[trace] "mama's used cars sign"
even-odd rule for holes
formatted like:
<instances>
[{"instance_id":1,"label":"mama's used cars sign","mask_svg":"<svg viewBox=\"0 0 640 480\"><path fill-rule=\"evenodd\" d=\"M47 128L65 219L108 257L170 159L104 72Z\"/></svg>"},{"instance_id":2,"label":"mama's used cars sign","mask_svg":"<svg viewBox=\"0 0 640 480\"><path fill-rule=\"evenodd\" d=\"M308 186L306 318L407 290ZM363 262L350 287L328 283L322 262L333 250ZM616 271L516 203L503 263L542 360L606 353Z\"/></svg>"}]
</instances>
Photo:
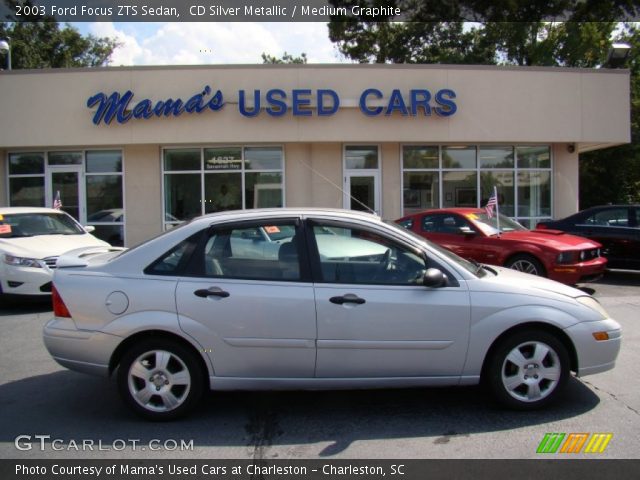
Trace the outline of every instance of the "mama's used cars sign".
<instances>
[{"instance_id":1,"label":"mama's used cars sign","mask_svg":"<svg viewBox=\"0 0 640 480\"><path fill-rule=\"evenodd\" d=\"M181 98L160 100L142 99L134 102L134 94L130 89L123 93L114 92L109 95L101 91L87 99L87 108L96 108L92 119L95 126L101 123L109 124L115 119L117 123L124 124L133 119L149 119L155 117L177 117L183 114L200 114L206 111L218 111L226 105L221 90L214 92L208 84L199 92L186 99ZM255 117L263 113L275 117L287 115L298 116L332 116L339 110L341 101L337 92L331 89L294 89L290 91L275 88L266 91L256 90L251 93L239 89L237 106L239 113L246 117ZM359 95L358 106L363 115L372 116L399 114L405 116L429 116L433 114L444 117L453 115L457 109L455 91L448 89L441 89L432 94L431 90L419 88L403 92L397 88L387 93L375 88L367 88Z\"/></svg>"}]
</instances>

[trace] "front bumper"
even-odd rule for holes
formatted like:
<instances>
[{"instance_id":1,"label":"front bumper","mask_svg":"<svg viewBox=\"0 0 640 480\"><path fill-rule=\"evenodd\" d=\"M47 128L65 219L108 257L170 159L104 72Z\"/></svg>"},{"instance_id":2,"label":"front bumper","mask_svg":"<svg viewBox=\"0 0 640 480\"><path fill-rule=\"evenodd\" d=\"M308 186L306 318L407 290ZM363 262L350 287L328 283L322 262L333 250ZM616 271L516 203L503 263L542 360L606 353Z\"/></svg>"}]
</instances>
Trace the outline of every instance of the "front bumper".
<instances>
[{"instance_id":1,"label":"front bumper","mask_svg":"<svg viewBox=\"0 0 640 480\"><path fill-rule=\"evenodd\" d=\"M48 322L43 328L43 341L51 356L61 365L69 369L95 375L109 376L109 362L114 351L123 339L117 336L96 331L77 330L72 319L56 317Z\"/></svg>"},{"instance_id":2,"label":"front bumper","mask_svg":"<svg viewBox=\"0 0 640 480\"><path fill-rule=\"evenodd\" d=\"M28 295L32 296L37 295L50 295L51 291L51 283L53 276L53 272L49 267L38 268L3 265L0 281L1 292L10 295Z\"/></svg>"},{"instance_id":3,"label":"front bumper","mask_svg":"<svg viewBox=\"0 0 640 480\"><path fill-rule=\"evenodd\" d=\"M582 322L570 327L565 330L572 340L576 349L578 360L578 367L577 376L584 376L598 373L613 369L621 347L621 327L614 319L607 319L605 320L590 322ZM607 332L609 339L598 341L592 335L597 332Z\"/></svg>"},{"instance_id":4,"label":"front bumper","mask_svg":"<svg viewBox=\"0 0 640 480\"><path fill-rule=\"evenodd\" d=\"M600 257L588 261L575 264L560 265L556 264L552 265L548 272L548 277L553 280L569 285L574 285L578 283L595 281L601 277L606 272L607 261L605 257Z\"/></svg>"}]
</instances>

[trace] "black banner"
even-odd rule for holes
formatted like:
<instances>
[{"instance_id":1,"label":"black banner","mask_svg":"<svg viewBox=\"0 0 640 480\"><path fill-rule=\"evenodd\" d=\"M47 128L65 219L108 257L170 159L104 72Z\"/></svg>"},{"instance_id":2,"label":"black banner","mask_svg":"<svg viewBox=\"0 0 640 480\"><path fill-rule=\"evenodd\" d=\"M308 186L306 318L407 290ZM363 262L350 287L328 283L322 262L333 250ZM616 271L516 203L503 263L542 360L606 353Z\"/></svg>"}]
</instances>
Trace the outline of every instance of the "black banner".
<instances>
[{"instance_id":1,"label":"black banner","mask_svg":"<svg viewBox=\"0 0 640 480\"><path fill-rule=\"evenodd\" d=\"M606 21L637 21L640 17L640 0L562 0L554 2L532 2L528 0L500 3L470 0L222 0L0 0L0 18L4 21L119 22L291 22L367 21L372 22L400 21L415 22L439 22L443 21L476 22L559 21L601 22Z\"/></svg>"},{"instance_id":2,"label":"black banner","mask_svg":"<svg viewBox=\"0 0 640 480\"><path fill-rule=\"evenodd\" d=\"M370 480L386 479L411 480L475 480L513 478L520 480L536 480L554 478L565 480L604 479L620 479L635 478L640 467L640 460L545 460L336 460L127 460L0 460L0 479L5 480L75 480L98 479L106 480L127 479L185 479L200 480L223 479L278 479L323 480L343 478Z\"/></svg>"}]
</instances>

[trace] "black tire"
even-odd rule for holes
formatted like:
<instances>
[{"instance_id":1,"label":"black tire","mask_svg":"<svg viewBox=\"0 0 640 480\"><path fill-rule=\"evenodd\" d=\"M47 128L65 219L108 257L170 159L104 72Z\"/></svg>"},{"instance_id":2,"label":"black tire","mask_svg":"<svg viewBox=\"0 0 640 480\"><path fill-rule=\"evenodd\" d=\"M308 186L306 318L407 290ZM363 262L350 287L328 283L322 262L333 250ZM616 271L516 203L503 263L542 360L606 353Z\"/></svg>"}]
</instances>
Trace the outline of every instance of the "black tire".
<instances>
[{"instance_id":1,"label":"black tire","mask_svg":"<svg viewBox=\"0 0 640 480\"><path fill-rule=\"evenodd\" d=\"M505 267L519 271L543 277L547 276L546 270L540 261L532 255L524 254L517 254L510 258L505 263Z\"/></svg>"},{"instance_id":2,"label":"black tire","mask_svg":"<svg viewBox=\"0 0 640 480\"><path fill-rule=\"evenodd\" d=\"M205 376L198 359L192 350L173 340L161 338L152 338L136 344L124 353L120 363L117 374L118 389L126 405L137 414L149 420L164 421L176 419L185 415L197 405L202 397L205 383Z\"/></svg>"},{"instance_id":3,"label":"black tire","mask_svg":"<svg viewBox=\"0 0 640 480\"><path fill-rule=\"evenodd\" d=\"M483 380L496 400L505 407L518 410L532 410L544 407L555 401L566 386L569 377L570 365L569 355L563 343L553 335L545 331L527 330L512 334L501 341L493 351L485 366Z\"/></svg>"}]
</instances>

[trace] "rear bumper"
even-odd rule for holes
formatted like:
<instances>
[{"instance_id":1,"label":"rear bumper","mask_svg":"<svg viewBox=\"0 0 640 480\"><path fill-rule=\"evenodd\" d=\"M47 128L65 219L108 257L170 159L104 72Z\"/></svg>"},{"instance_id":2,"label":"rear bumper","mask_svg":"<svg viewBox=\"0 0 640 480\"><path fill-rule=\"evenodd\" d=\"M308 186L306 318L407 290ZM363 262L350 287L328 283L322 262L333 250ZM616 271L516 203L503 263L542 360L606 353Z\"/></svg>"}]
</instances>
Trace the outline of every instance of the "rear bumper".
<instances>
[{"instance_id":1,"label":"rear bumper","mask_svg":"<svg viewBox=\"0 0 640 480\"><path fill-rule=\"evenodd\" d=\"M55 317L45 325L43 331L43 341L51 356L61 365L69 369L99 376L109 376L109 362L113 353L123 339L117 336L95 331L85 331L76 329L71 319L63 319Z\"/></svg>"}]
</instances>

